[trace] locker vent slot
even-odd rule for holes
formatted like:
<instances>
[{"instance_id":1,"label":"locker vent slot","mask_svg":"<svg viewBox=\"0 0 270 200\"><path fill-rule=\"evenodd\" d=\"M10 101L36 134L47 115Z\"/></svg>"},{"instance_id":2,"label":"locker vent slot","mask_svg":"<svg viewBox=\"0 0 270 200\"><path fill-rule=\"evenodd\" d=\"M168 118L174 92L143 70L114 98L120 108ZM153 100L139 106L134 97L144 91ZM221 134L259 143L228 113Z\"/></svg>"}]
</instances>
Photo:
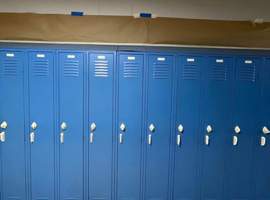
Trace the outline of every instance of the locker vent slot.
<instances>
[{"instance_id":1,"label":"locker vent slot","mask_svg":"<svg viewBox=\"0 0 270 200\"><path fill-rule=\"evenodd\" d=\"M79 61L77 60L66 60L64 63L64 76L67 77L78 77L79 75Z\"/></svg>"},{"instance_id":2,"label":"locker vent slot","mask_svg":"<svg viewBox=\"0 0 270 200\"><path fill-rule=\"evenodd\" d=\"M154 63L153 72L153 74L152 75L154 79L168 79L169 75L169 65L167 64L158 63Z\"/></svg>"},{"instance_id":3,"label":"locker vent slot","mask_svg":"<svg viewBox=\"0 0 270 200\"><path fill-rule=\"evenodd\" d=\"M3 63L3 70L2 72L4 76L10 76L8 77L16 76L17 74L18 66L19 68L20 64L18 60L13 59L11 60L4 60Z\"/></svg>"},{"instance_id":4,"label":"locker vent slot","mask_svg":"<svg viewBox=\"0 0 270 200\"><path fill-rule=\"evenodd\" d=\"M138 78L139 74L139 63L133 62L124 62L123 73L123 77L126 78Z\"/></svg>"},{"instance_id":5,"label":"locker vent slot","mask_svg":"<svg viewBox=\"0 0 270 200\"><path fill-rule=\"evenodd\" d=\"M34 61L32 64L32 71L33 75L38 76L48 76L49 72L49 61L47 60L42 60L38 61Z\"/></svg>"},{"instance_id":6,"label":"locker vent slot","mask_svg":"<svg viewBox=\"0 0 270 200\"><path fill-rule=\"evenodd\" d=\"M256 80L256 66L254 65L242 65L239 67L239 71L238 75L239 80L244 81L248 81L255 82Z\"/></svg>"},{"instance_id":7,"label":"locker vent slot","mask_svg":"<svg viewBox=\"0 0 270 200\"><path fill-rule=\"evenodd\" d=\"M108 61L106 60L95 60L94 63L94 76L97 77L108 77L109 75Z\"/></svg>"},{"instance_id":8,"label":"locker vent slot","mask_svg":"<svg viewBox=\"0 0 270 200\"><path fill-rule=\"evenodd\" d=\"M208 75L210 80L214 80L225 81L227 80L227 67L223 65L214 65L216 66L212 66Z\"/></svg>"},{"instance_id":9,"label":"locker vent slot","mask_svg":"<svg viewBox=\"0 0 270 200\"><path fill-rule=\"evenodd\" d=\"M198 67L195 65L185 65L183 66L182 75L182 79L187 80L194 80L199 79L199 75L200 76Z\"/></svg>"}]
</instances>

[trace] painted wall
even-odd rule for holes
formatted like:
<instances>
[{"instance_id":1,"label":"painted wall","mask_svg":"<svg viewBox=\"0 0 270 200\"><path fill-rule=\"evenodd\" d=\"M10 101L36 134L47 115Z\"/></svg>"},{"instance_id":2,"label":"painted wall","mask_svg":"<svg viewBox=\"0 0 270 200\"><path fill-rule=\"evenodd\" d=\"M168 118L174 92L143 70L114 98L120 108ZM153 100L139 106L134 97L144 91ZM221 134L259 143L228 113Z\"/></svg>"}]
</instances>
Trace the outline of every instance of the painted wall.
<instances>
[{"instance_id":1,"label":"painted wall","mask_svg":"<svg viewBox=\"0 0 270 200\"><path fill-rule=\"evenodd\" d=\"M0 0L0 12L25 12L42 13L65 14L70 14L71 11L82 11L86 14L93 15L114 15L129 16L139 12L150 12L160 17L173 17L184 18L207 19L232 20L253 20L257 18L262 18L266 21L270 21L270 14L269 10L270 4L270 0L191 0Z\"/></svg>"}]
</instances>

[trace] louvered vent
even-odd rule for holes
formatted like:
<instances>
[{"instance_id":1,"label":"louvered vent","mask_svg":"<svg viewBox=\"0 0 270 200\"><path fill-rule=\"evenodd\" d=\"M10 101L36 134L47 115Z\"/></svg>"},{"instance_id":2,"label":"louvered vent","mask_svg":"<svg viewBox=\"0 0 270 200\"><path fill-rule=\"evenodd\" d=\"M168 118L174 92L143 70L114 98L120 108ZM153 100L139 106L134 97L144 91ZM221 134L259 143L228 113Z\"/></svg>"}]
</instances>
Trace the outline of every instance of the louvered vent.
<instances>
[{"instance_id":1,"label":"louvered vent","mask_svg":"<svg viewBox=\"0 0 270 200\"><path fill-rule=\"evenodd\" d=\"M48 76L49 72L49 61L47 60L35 60L34 62L33 60L32 67L32 74L35 76Z\"/></svg>"},{"instance_id":2,"label":"louvered vent","mask_svg":"<svg viewBox=\"0 0 270 200\"><path fill-rule=\"evenodd\" d=\"M123 72L123 77L126 78L138 78L139 74L139 63L135 62L127 61L125 63L124 61Z\"/></svg>"},{"instance_id":3,"label":"louvered vent","mask_svg":"<svg viewBox=\"0 0 270 200\"><path fill-rule=\"evenodd\" d=\"M105 60L105 56L104 58L102 57L104 59L99 59L94 61L94 76L97 77L104 78L109 76L108 60Z\"/></svg>"},{"instance_id":4,"label":"louvered vent","mask_svg":"<svg viewBox=\"0 0 270 200\"><path fill-rule=\"evenodd\" d=\"M244 81L248 81L255 82L256 80L256 66L250 61L248 64L247 60L245 65L240 65L238 70L239 70L238 76L239 80Z\"/></svg>"},{"instance_id":5,"label":"louvered vent","mask_svg":"<svg viewBox=\"0 0 270 200\"><path fill-rule=\"evenodd\" d=\"M169 75L169 66L170 65L166 64L155 63L153 69L153 78L156 79L168 79Z\"/></svg>"},{"instance_id":6,"label":"louvered vent","mask_svg":"<svg viewBox=\"0 0 270 200\"><path fill-rule=\"evenodd\" d=\"M182 71L182 79L187 80L194 80L199 79L200 73L199 75L199 70L197 65L184 65Z\"/></svg>"},{"instance_id":7,"label":"louvered vent","mask_svg":"<svg viewBox=\"0 0 270 200\"><path fill-rule=\"evenodd\" d=\"M152 77L155 79L168 79L169 77L169 66L166 62L165 63L166 59L165 57L158 57L153 63L153 68Z\"/></svg>"},{"instance_id":8,"label":"louvered vent","mask_svg":"<svg viewBox=\"0 0 270 200\"><path fill-rule=\"evenodd\" d=\"M3 61L3 65L2 72L3 76L11 77L16 76L18 72L18 68L20 67L20 61L15 58L11 59L4 59Z\"/></svg>"},{"instance_id":9,"label":"louvered vent","mask_svg":"<svg viewBox=\"0 0 270 200\"><path fill-rule=\"evenodd\" d=\"M77 60L70 59L66 59L64 62L64 66L63 70L65 78L66 77L78 77L79 75L79 61Z\"/></svg>"},{"instance_id":10,"label":"louvered vent","mask_svg":"<svg viewBox=\"0 0 270 200\"><path fill-rule=\"evenodd\" d=\"M216 80L223 81L227 80L227 67L224 65L215 65L211 67L208 75L210 80Z\"/></svg>"}]
</instances>

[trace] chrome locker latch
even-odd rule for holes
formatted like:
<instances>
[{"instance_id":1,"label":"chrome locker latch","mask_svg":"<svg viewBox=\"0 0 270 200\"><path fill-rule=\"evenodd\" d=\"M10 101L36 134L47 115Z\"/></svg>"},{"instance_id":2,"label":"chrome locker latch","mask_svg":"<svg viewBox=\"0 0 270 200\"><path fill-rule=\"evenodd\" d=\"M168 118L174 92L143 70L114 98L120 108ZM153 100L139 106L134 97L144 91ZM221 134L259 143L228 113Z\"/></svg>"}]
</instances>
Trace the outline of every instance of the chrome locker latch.
<instances>
[{"instance_id":1,"label":"chrome locker latch","mask_svg":"<svg viewBox=\"0 0 270 200\"><path fill-rule=\"evenodd\" d=\"M148 128L151 133L148 134L148 144L151 145L152 145L152 133L156 132L155 131L155 127L154 124L151 123Z\"/></svg>"},{"instance_id":2,"label":"chrome locker latch","mask_svg":"<svg viewBox=\"0 0 270 200\"><path fill-rule=\"evenodd\" d=\"M155 131L155 127L154 124L150 124L149 127L149 131L153 133Z\"/></svg>"},{"instance_id":3,"label":"chrome locker latch","mask_svg":"<svg viewBox=\"0 0 270 200\"><path fill-rule=\"evenodd\" d=\"M96 129L96 124L95 123L91 123L90 128L90 132L94 132Z\"/></svg>"},{"instance_id":4,"label":"chrome locker latch","mask_svg":"<svg viewBox=\"0 0 270 200\"><path fill-rule=\"evenodd\" d=\"M67 125L66 122L62 122L60 126L61 130L64 131L67 129Z\"/></svg>"},{"instance_id":5,"label":"chrome locker latch","mask_svg":"<svg viewBox=\"0 0 270 200\"><path fill-rule=\"evenodd\" d=\"M94 139L94 134L95 133L91 132L90 133L89 139L91 144L93 143Z\"/></svg>"},{"instance_id":6,"label":"chrome locker latch","mask_svg":"<svg viewBox=\"0 0 270 200\"><path fill-rule=\"evenodd\" d=\"M232 144L233 146L237 146L238 144L238 136L234 135L232 139ZM241 129L237 124L234 128L235 135L236 134L240 134L241 133Z\"/></svg>"},{"instance_id":7,"label":"chrome locker latch","mask_svg":"<svg viewBox=\"0 0 270 200\"><path fill-rule=\"evenodd\" d=\"M38 126L36 122L32 122L31 127L33 130L36 130Z\"/></svg>"},{"instance_id":8,"label":"chrome locker latch","mask_svg":"<svg viewBox=\"0 0 270 200\"><path fill-rule=\"evenodd\" d=\"M8 127L8 123L6 121L2 121L4 122L1 122L0 126L2 129L6 129Z\"/></svg>"},{"instance_id":9,"label":"chrome locker latch","mask_svg":"<svg viewBox=\"0 0 270 200\"><path fill-rule=\"evenodd\" d=\"M126 130L126 125L123 123L121 123L119 128L121 132L119 135L119 143L122 144L123 142L123 135L125 134L123 134Z\"/></svg>"},{"instance_id":10,"label":"chrome locker latch","mask_svg":"<svg viewBox=\"0 0 270 200\"><path fill-rule=\"evenodd\" d=\"M235 126L234 131L236 134L240 134L241 130L239 126Z\"/></svg>"},{"instance_id":11,"label":"chrome locker latch","mask_svg":"<svg viewBox=\"0 0 270 200\"><path fill-rule=\"evenodd\" d=\"M183 134L184 130L184 128L182 124L181 124L177 127L179 134L177 136L176 142L177 146L181 146L181 135Z\"/></svg>"},{"instance_id":12,"label":"chrome locker latch","mask_svg":"<svg viewBox=\"0 0 270 200\"><path fill-rule=\"evenodd\" d=\"M212 133L213 131L213 129L211 125L207 125L206 130L208 134Z\"/></svg>"},{"instance_id":13,"label":"chrome locker latch","mask_svg":"<svg viewBox=\"0 0 270 200\"><path fill-rule=\"evenodd\" d=\"M210 142L210 136L209 135L205 135L205 145L208 146Z\"/></svg>"},{"instance_id":14,"label":"chrome locker latch","mask_svg":"<svg viewBox=\"0 0 270 200\"><path fill-rule=\"evenodd\" d=\"M265 134L266 135L270 133L270 129L269 131L268 127L264 126L262 129L263 134Z\"/></svg>"},{"instance_id":15,"label":"chrome locker latch","mask_svg":"<svg viewBox=\"0 0 270 200\"><path fill-rule=\"evenodd\" d=\"M182 124L181 123L178 127L178 131L179 133L183 133L184 132L184 128Z\"/></svg>"},{"instance_id":16,"label":"chrome locker latch","mask_svg":"<svg viewBox=\"0 0 270 200\"><path fill-rule=\"evenodd\" d=\"M67 125L66 122L62 122L60 126L61 130L60 135L60 143L63 144L64 144L64 139L65 133L63 132L67 129Z\"/></svg>"},{"instance_id":17,"label":"chrome locker latch","mask_svg":"<svg viewBox=\"0 0 270 200\"><path fill-rule=\"evenodd\" d=\"M181 144L181 135L179 133L177 136L177 146L180 146Z\"/></svg>"},{"instance_id":18,"label":"chrome locker latch","mask_svg":"<svg viewBox=\"0 0 270 200\"><path fill-rule=\"evenodd\" d=\"M5 132L1 132L0 135L0 140L3 144L5 141Z\"/></svg>"},{"instance_id":19,"label":"chrome locker latch","mask_svg":"<svg viewBox=\"0 0 270 200\"><path fill-rule=\"evenodd\" d=\"M35 134L34 130L36 130L38 126L39 125L35 122L32 122L32 124L30 126L32 130L32 132L30 134L30 142L31 144L35 142Z\"/></svg>"},{"instance_id":20,"label":"chrome locker latch","mask_svg":"<svg viewBox=\"0 0 270 200\"><path fill-rule=\"evenodd\" d=\"M64 142L64 132L61 132L60 135L60 143L63 144Z\"/></svg>"},{"instance_id":21,"label":"chrome locker latch","mask_svg":"<svg viewBox=\"0 0 270 200\"><path fill-rule=\"evenodd\" d=\"M119 128L120 128L121 131L124 132L126 131L126 125L123 123L121 123Z\"/></svg>"},{"instance_id":22,"label":"chrome locker latch","mask_svg":"<svg viewBox=\"0 0 270 200\"><path fill-rule=\"evenodd\" d=\"M91 145L94 141L94 132L96 129L96 125L93 121L93 124L92 122L90 126L90 130L89 141Z\"/></svg>"},{"instance_id":23,"label":"chrome locker latch","mask_svg":"<svg viewBox=\"0 0 270 200\"><path fill-rule=\"evenodd\" d=\"M121 132L119 135L119 143L122 144L123 142L123 134Z\"/></svg>"},{"instance_id":24,"label":"chrome locker latch","mask_svg":"<svg viewBox=\"0 0 270 200\"><path fill-rule=\"evenodd\" d=\"M266 137L262 136L261 136L260 140L260 144L262 147L266 146Z\"/></svg>"},{"instance_id":25,"label":"chrome locker latch","mask_svg":"<svg viewBox=\"0 0 270 200\"><path fill-rule=\"evenodd\" d=\"M152 145L152 135L150 133L148 136L148 144L151 145Z\"/></svg>"},{"instance_id":26,"label":"chrome locker latch","mask_svg":"<svg viewBox=\"0 0 270 200\"><path fill-rule=\"evenodd\" d=\"M35 134L36 133L32 132L30 134L30 143L34 143L35 141Z\"/></svg>"},{"instance_id":27,"label":"chrome locker latch","mask_svg":"<svg viewBox=\"0 0 270 200\"><path fill-rule=\"evenodd\" d=\"M237 146L238 144L238 137L237 136L233 136L233 143L232 141L233 145L233 146Z\"/></svg>"},{"instance_id":28,"label":"chrome locker latch","mask_svg":"<svg viewBox=\"0 0 270 200\"><path fill-rule=\"evenodd\" d=\"M209 133L210 135L213 131L213 129L211 125L207 125L206 130L207 134L205 135L204 142L207 147L210 143L210 138Z\"/></svg>"}]
</instances>

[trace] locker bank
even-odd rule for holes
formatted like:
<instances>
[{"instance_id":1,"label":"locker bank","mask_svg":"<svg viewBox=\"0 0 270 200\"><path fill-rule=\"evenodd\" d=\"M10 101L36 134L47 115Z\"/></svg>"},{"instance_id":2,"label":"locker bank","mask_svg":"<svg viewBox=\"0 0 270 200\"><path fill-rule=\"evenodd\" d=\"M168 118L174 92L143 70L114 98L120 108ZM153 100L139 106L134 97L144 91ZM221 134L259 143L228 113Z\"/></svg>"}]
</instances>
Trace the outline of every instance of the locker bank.
<instances>
[{"instance_id":1,"label":"locker bank","mask_svg":"<svg viewBox=\"0 0 270 200\"><path fill-rule=\"evenodd\" d=\"M201 48L174 48L79 45L20 44L2 43L0 48L0 110L1 200L169 200L270 200L270 164L270 56L269 51L257 50Z\"/></svg>"}]
</instances>

